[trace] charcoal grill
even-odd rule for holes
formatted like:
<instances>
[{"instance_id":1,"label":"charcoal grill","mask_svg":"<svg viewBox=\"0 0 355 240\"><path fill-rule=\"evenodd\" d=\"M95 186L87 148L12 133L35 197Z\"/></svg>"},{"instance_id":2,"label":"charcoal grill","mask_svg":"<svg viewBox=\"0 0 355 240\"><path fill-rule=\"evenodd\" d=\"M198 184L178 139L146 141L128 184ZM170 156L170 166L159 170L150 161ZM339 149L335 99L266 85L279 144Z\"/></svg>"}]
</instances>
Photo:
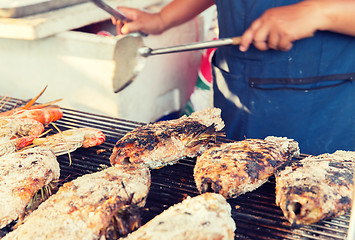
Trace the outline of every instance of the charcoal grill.
<instances>
[{"instance_id":1,"label":"charcoal grill","mask_svg":"<svg viewBox=\"0 0 355 240\"><path fill-rule=\"evenodd\" d=\"M272 177L268 182L258 189L252 192L242 195L235 199L228 200L232 208L232 216L235 220L236 224L236 239L313 239L317 240L336 239L346 239L350 218L350 212L342 216L308 226L304 226L292 227L283 217L281 209L275 205L275 182ZM109 158L116 141L128 132L143 124L141 123L68 109L63 108L63 118L54 123L59 129L64 130L74 127L93 127L102 130L106 136L106 141L101 145L96 147L85 149L79 149L71 154L71 166L68 155L59 156L58 159L61 169L61 179L65 182L70 181L84 174L96 172L110 165ZM152 182L146 205L147 210L143 214L143 223L145 223L169 207L181 201L187 196L196 196L198 192L193 179L193 169L196 159L186 158L173 165L165 167L161 169L151 171ZM25 101L13 98L1 106L0 111L5 111L17 106L23 105ZM50 124L49 128L53 128Z\"/></svg>"}]
</instances>

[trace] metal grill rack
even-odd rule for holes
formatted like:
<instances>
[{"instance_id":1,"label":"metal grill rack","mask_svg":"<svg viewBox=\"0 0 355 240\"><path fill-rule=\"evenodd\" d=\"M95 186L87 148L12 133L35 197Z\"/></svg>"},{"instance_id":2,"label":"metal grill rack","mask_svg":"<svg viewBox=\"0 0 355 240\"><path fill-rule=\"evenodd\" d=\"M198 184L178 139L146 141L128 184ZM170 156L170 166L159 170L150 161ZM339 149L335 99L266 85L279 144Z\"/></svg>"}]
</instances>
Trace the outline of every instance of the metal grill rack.
<instances>
[{"instance_id":1,"label":"metal grill rack","mask_svg":"<svg viewBox=\"0 0 355 240\"><path fill-rule=\"evenodd\" d=\"M274 178L270 178L270 180L258 189L252 192L242 195L237 198L228 200L232 208L232 216L236 223L236 239L293 239L336 240L345 239L347 234L350 218L350 213L344 215L336 218L307 226L300 226L292 227L283 217L281 209L275 205L275 183ZM106 136L106 141L101 145L96 147L85 149L79 149L70 154L72 162L69 166L69 156L65 155L58 157L61 169L61 178L64 182L72 180L81 175L98 171L106 166L110 166L109 157L116 142L120 138L126 133L141 125L141 123L68 109L62 109L64 114L63 118L55 122L55 125L62 130L74 127L92 127L100 129ZM193 179L193 171L195 159L187 158L181 160L176 164L155 170L151 170L152 182L146 205L147 210L143 214L143 224L169 207L181 201L187 196L196 196L198 192ZM15 106L23 105L25 101L18 99L12 99L3 105L0 111L5 111L11 109ZM53 128L50 124L47 128Z\"/></svg>"}]
</instances>

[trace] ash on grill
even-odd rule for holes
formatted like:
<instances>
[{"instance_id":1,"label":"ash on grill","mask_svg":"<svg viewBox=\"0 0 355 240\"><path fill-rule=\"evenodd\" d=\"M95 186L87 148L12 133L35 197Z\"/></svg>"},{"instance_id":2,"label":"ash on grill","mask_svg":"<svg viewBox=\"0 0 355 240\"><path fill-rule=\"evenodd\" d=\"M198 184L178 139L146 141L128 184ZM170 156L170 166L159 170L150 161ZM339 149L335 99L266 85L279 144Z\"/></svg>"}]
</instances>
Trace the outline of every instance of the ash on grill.
<instances>
[{"instance_id":1,"label":"ash on grill","mask_svg":"<svg viewBox=\"0 0 355 240\"><path fill-rule=\"evenodd\" d=\"M275 183L273 177L268 182L255 191L242 195L237 198L228 200L232 208L232 216L236 223L236 239L314 239L319 240L332 239L345 239L347 234L350 218L350 212L342 216L307 226L291 227L290 223L284 218L281 209L275 205ZM110 165L109 158L116 141L130 131L141 125L141 123L68 109L62 109L64 114L62 119L57 121L56 124L62 131L74 127L92 127L100 129L106 136L106 141L101 145L96 147L85 149L79 149L71 154L72 163L69 167L69 159L68 155L59 156L58 159L61 169L61 179L65 182L70 181L84 174L96 172ZM198 191L193 178L193 171L195 159L186 158L181 160L174 165L151 171L152 180L151 187L146 204L147 211L143 212L142 225L169 207L181 201L188 195L192 197L198 195ZM0 111L5 111L26 103L22 100L13 98L2 107ZM5 234L11 228L4 228L1 233Z\"/></svg>"}]
</instances>

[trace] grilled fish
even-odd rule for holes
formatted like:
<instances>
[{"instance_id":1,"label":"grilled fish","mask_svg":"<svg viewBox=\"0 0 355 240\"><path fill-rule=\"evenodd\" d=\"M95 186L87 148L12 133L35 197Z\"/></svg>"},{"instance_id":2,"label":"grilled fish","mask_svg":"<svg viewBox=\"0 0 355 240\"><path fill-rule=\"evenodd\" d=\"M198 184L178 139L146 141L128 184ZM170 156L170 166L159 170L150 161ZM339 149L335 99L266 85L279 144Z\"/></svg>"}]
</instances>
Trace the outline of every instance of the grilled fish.
<instances>
[{"instance_id":1,"label":"grilled fish","mask_svg":"<svg viewBox=\"0 0 355 240\"><path fill-rule=\"evenodd\" d=\"M126 224L125 222L119 222L118 226L112 226L117 224L115 217L122 215L122 211L126 211L129 205L144 206L146 198L151 182L149 169L139 165L122 165L124 166L111 167L95 173L85 175L65 184L59 188L58 192L50 197L43 203L24 220L24 223L15 230L6 235L3 239L29 239L33 240L38 239L83 239L87 240L94 239L106 239L113 235L111 230ZM134 218L132 224L136 225Z\"/></svg>"},{"instance_id":2,"label":"grilled fish","mask_svg":"<svg viewBox=\"0 0 355 240\"><path fill-rule=\"evenodd\" d=\"M298 161L292 162L292 164L276 172L276 203L282 210L285 217L291 224L304 225L315 223L319 221L344 214L351 209L353 185L353 173L355 165L355 152L337 151L331 155L327 153L317 156L310 156Z\"/></svg>"},{"instance_id":3,"label":"grilled fish","mask_svg":"<svg viewBox=\"0 0 355 240\"><path fill-rule=\"evenodd\" d=\"M218 194L212 193L206 193L192 198L190 197L175 205L169 208L159 215L154 218L136 231L130 234L125 238L121 238L127 240L133 239L158 240L164 239L185 240L205 239L203 240L216 239L234 239L234 232L236 228L235 223L231 216L231 208L224 197Z\"/></svg>"},{"instance_id":4,"label":"grilled fish","mask_svg":"<svg viewBox=\"0 0 355 240\"><path fill-rule=\"evenodd\" d=\"M0 157L0 226L1 229L13 221L24 215L26 211L26 207L37 192L43 187L55 180L59 179L60 173L59 163L57 161L56 157L52 151L48 149L32 148L19 152L11 153L4 156Z\"/></svg>"},{"instance_id":5,"label":"grilled fish","mask_svg":"<svg viewBox=\"0 0 355 240\"><path fill-rule=\"evenodd\" d=\"M153 123L139 127L128 133L117 142L110 157L110 161L112 165L121 164L136 163L141 164L153 169L161 167L175 162L184 157L194 157L206 150L209 145L215 141L219 131L225 126L220 116L221 110L215 108L193 113L189 117L185 116L178 119Z\"/></svg>"},{"instance_id":6,"label":"grilled fish","mask_svg":"<svg viewBox=\"0 0 355 240\"><path fill-rule=\"evenodd\" d=\"M268 178L274 174L275 170L295 155L299 154L299 150L298 143L291 139L276 137L268 137L264 140L258 139L248 139L241 141L229 143L225 143L211 148L198 157L196 163L194 170L194 177L196 185L200 193L211 192L215 192L220 194L227 198L232 198L256 189L268 180Z\"/></svg>"}]
</instances>

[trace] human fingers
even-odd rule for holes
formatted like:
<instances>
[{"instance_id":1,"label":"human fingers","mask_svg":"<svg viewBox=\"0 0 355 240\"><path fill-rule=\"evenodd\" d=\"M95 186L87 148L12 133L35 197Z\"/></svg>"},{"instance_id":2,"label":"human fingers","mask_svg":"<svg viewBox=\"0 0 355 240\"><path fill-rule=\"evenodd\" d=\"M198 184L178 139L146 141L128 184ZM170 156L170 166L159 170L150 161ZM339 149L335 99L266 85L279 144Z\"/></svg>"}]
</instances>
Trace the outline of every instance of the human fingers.
<instances>
[{"instance_id":1,"label":"human fingers","mask_svg":"<svg viewBox=\"0 0 355 240\"><path fill-rule=\"evenodd\" d=\"M127 18L123 21L132 21L136 20L139 15L140 12L143 12L140 10L135 8L125 7L117 7L117 10L121 12L119 13L121 13Z\"/></svg>"},{"instance_id":2,"label":"human fingers","mask_svg":"<svg viewBox=\"0 0 355 240\"><path fill-rule=\"evenodd\" d=\"M269 45L268 44L270 33L270 29L269 24L268 24L264 22L260 19L256 20L260 23L257 24L259 25L257 29L255 30L253 40L253 45L258 49L262 51L265 51L269 49ZM277 38L272 38L275 39Z\"/></svg>"},{"instance_id":3,"label":"human fingers","mask_svg":"<svg viewBox=\"0 0 355 240\"><path fill-rule=\"evenodd\" d=\"M268 34L267 44L269 49L279 50L283 51L287 51L291 49L293 45L293 41L295 41L295 39L292 34L291 34L287 31L281 30L277 27L274 26L276 25L272 25L271 29Z\"/></svg>"},{"instance_id":4,"label":"human fingers","mask_svg":"<svg viewBox=\"0 0 355 240\"><path fill-rule=\"evenodd\" d=\"M124 24L121 28L121 33L123 34L127 34L140 31L141 29L141 27L137 24L134 22L128 22Z\"/></svg>"},{"instance_id":5,"label":"human fingers","mask_svg":"<svg viewBox=\"0 0 355 240\"><path fill-rule=\"evenodd\" d=\"M128 25L128 23L133 23L139 18L139 14L140 10L132 8L124 7L117 7L117 9L127 18L125 19L117 19L112 17L111 19L113 24L116 25L116 30L117 34L126 34L137 31L137 27L134 27L135 24L131 24L133 25L133 27Z\"/></svg>"},{"instance_id":6,"label":"human fingers","mask_svg":"<svg viewBox=\"0 0 355 240\"><path fill-rule=\"evenodd\" d=\"M124 24L121 20L116 19L113 17L111 17L112 24L115 25L116 25L116 30L117 34L123 34L121 30Z\"/></svg>"},{"instance_id":7,"label":"human fingers","mask_svg":"<svg viewBox=\"0 0 355 240\"><path fill-rule=\"evenodd\" d=\"M117 21L114 17L111 17L111 21L113 25L116 25Z\"/></svg>"},{"instance_id":8,"label":"human fingers","mask_svg":"<svg viewBox=\"0 0 355 240\"><path fill-rule=\"evenodd\" d=\"M281 37L278 47L279 50L284 51L288 51L293 47L293 43L292 42L289 38L283 37Z\"/></svg>"},{"instance_id":9,"label":"human fingers","mask_svg":"<svg viewBox=\"0 0 355 240\"><path fill-rule=\"evenodd\" d=\"M239 50L243 52L247 51L252 43L254 38L254 35L256 31L259 27L261 23L259 20L257 20L253 22L249 28L245 31L241 37L241 41L240 43Z\"/></svg>"},{"instance_id":10,"label":"human fingers","mask_svg":"<svg viewBox=\"0 0 355 240\"><path fill-rule=\"evenodd\" d=\"M126 33L122 32L122 29L124 25L124 23L120 21L119 20L116 24L116 30L117 34L124 34Z\"/></svg>"},{"instance_id":11,"label":"human fingers","mask_svg":"<svg viewBox=\"0 0 355 240\"><path fill-rule=\"evenodd\" d=\"M268 36L267 42L268 48L276 50L280 50L279 43L280 43L280 39L281 39L280 35L276 32L271 31Z\"/></svg>"}]
</instances>

